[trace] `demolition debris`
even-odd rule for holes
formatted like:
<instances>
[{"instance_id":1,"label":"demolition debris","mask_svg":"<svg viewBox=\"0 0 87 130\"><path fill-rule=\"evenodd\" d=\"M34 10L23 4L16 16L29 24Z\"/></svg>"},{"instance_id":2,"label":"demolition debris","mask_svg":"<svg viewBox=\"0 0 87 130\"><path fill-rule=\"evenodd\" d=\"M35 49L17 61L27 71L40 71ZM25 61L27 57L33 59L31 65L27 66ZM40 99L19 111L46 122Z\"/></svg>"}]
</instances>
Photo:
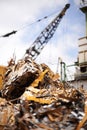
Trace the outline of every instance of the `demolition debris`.
<instances>
[{"instance_id":1,"label":"demolition debris","mask_svg":"<svg viewBox=\"0 0 87 130\"><path fill-rule=\"evenodd\" d=\"M3 85L1 90L0 107L0 130L80 130L81 127L85 130L87 129L87 121L86 123L87 117L87 91L80 87L78 90L76 88L72 87L66 83L63 84L59 79L59 75L58 74L54 74L51 70L47 65L43 64L40 65L36 63L31 59L28 57L25 59L19 60L17 64L11 60L10 64L8 65L7 70L5 74L3 80L4 78Z\"/></svg>"},{"instance_id":2,"label":"demolition debris","mask_svg":"<svg viewBox=\"0 0 87 130\"><path fill-rule=\"evenodd\" d=\"M76 88L71 86L67 83L63 83L59 80L59 76L58 74L54 74L48 66L44 64L38 64L34 61L40 53L41 51L54 34L61 20L65 14L66 10L70 7L70 4L66 4L62 11L57 16L40 34L35 41L31 46L26 52L24 58L15 63L14 58L13 60L12 58L7 67L1 67L0 82L0 130L79 130L82 128L83 130L87 130L87 92L84 88L80 87L77 90ZM11 34L13 33L12 31Z\"/></svg>"}]
</instances>

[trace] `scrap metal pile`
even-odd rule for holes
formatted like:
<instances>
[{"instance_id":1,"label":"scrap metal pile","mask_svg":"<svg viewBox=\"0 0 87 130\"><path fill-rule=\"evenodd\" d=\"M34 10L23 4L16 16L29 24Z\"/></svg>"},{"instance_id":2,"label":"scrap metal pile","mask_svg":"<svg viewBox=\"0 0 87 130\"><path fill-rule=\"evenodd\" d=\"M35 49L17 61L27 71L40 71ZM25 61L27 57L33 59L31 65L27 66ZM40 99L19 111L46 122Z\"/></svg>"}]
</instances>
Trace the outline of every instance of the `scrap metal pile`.
<instances>
[{"instance_id":1,"label":"scrap metal pile","mask_svg":"<svg viewBox=\"0 0 87 130\"><path fill-rule=\"evenodd\" d=\"M1 90L0 105L0 130L80 130L80 128L83 128L83 130L87 130L87 121L86 123L87 115L87 101L86 96L87 98L86 91L82 88L81 87L78 91L76 88L72 87L66 83L64 84L59 80L59 76L58 74L54 74L47 65L43 64L40 65L36 63L28 57L24 58L26 59L19 60L17 64L12 59L9 63L8 67L3 79L4 79L3 86Z\"/></svg>"}]
</instances>

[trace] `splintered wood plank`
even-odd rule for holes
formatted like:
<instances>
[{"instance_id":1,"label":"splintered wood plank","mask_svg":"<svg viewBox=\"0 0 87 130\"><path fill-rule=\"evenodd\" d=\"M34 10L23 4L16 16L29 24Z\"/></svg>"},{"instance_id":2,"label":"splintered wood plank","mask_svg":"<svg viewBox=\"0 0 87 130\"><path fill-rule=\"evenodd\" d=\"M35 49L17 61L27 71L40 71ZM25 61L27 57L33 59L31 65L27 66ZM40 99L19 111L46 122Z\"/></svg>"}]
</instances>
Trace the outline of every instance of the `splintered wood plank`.
<instances>
[{"instance_id":1,"label":"splintered wood plank","mask_svg":"<svg viewBox=\"0 0 87 130\"><path fill-rule=\"evenodd\" d=\"M85 108L84 106L85 115L81 121L81 123L80 121L77 127L76 130L80 130L81 127L82 129L82 127L87 120L87 101L85 101Z\"/></svg>"}]
</instances>

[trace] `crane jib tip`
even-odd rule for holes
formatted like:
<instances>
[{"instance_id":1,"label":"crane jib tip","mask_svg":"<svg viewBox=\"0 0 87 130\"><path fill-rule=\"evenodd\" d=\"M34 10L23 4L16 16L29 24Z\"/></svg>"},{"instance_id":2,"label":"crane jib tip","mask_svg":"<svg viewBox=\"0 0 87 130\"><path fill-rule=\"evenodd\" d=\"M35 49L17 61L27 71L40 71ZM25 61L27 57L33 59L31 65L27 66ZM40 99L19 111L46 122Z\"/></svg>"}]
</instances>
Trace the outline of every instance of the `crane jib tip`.
<instances>
[{"instance_id":1,"label":"crane jib tip","mask_svg":"<svg viewBox=\"0 0 87 130\"><path fill-rule=\"evenodd\" d=\"M65 7L67 10L70 6L70 4L66 4Z\"/></svg>"}]
</instances>

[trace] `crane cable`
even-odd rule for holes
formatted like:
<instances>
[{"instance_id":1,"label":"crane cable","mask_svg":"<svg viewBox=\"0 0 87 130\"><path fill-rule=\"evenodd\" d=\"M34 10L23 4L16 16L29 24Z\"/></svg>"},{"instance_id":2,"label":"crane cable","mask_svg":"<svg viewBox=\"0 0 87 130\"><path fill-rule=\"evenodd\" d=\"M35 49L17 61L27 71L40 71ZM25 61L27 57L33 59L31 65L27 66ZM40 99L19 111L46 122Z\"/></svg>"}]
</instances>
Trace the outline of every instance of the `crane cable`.
<instances>
[{"instance_id":1,"label":"crane cable","mask_svg":"<svg viewBox=\"0 0 87 130\"><path fill-rule=\"evenodd\" d=\"M36 21L31 23L24 26L23 26L17 30L14 30L10 32L0 36L1 37L6 38L4 37L9 37L11 35L15 34L19 31L24 29L25 28L30 26L34 24L42 21L52 16L53 15L55 15L58 11L55 12L50 14L49 15L37 20Z\"/></svg>"}]
</instances>

